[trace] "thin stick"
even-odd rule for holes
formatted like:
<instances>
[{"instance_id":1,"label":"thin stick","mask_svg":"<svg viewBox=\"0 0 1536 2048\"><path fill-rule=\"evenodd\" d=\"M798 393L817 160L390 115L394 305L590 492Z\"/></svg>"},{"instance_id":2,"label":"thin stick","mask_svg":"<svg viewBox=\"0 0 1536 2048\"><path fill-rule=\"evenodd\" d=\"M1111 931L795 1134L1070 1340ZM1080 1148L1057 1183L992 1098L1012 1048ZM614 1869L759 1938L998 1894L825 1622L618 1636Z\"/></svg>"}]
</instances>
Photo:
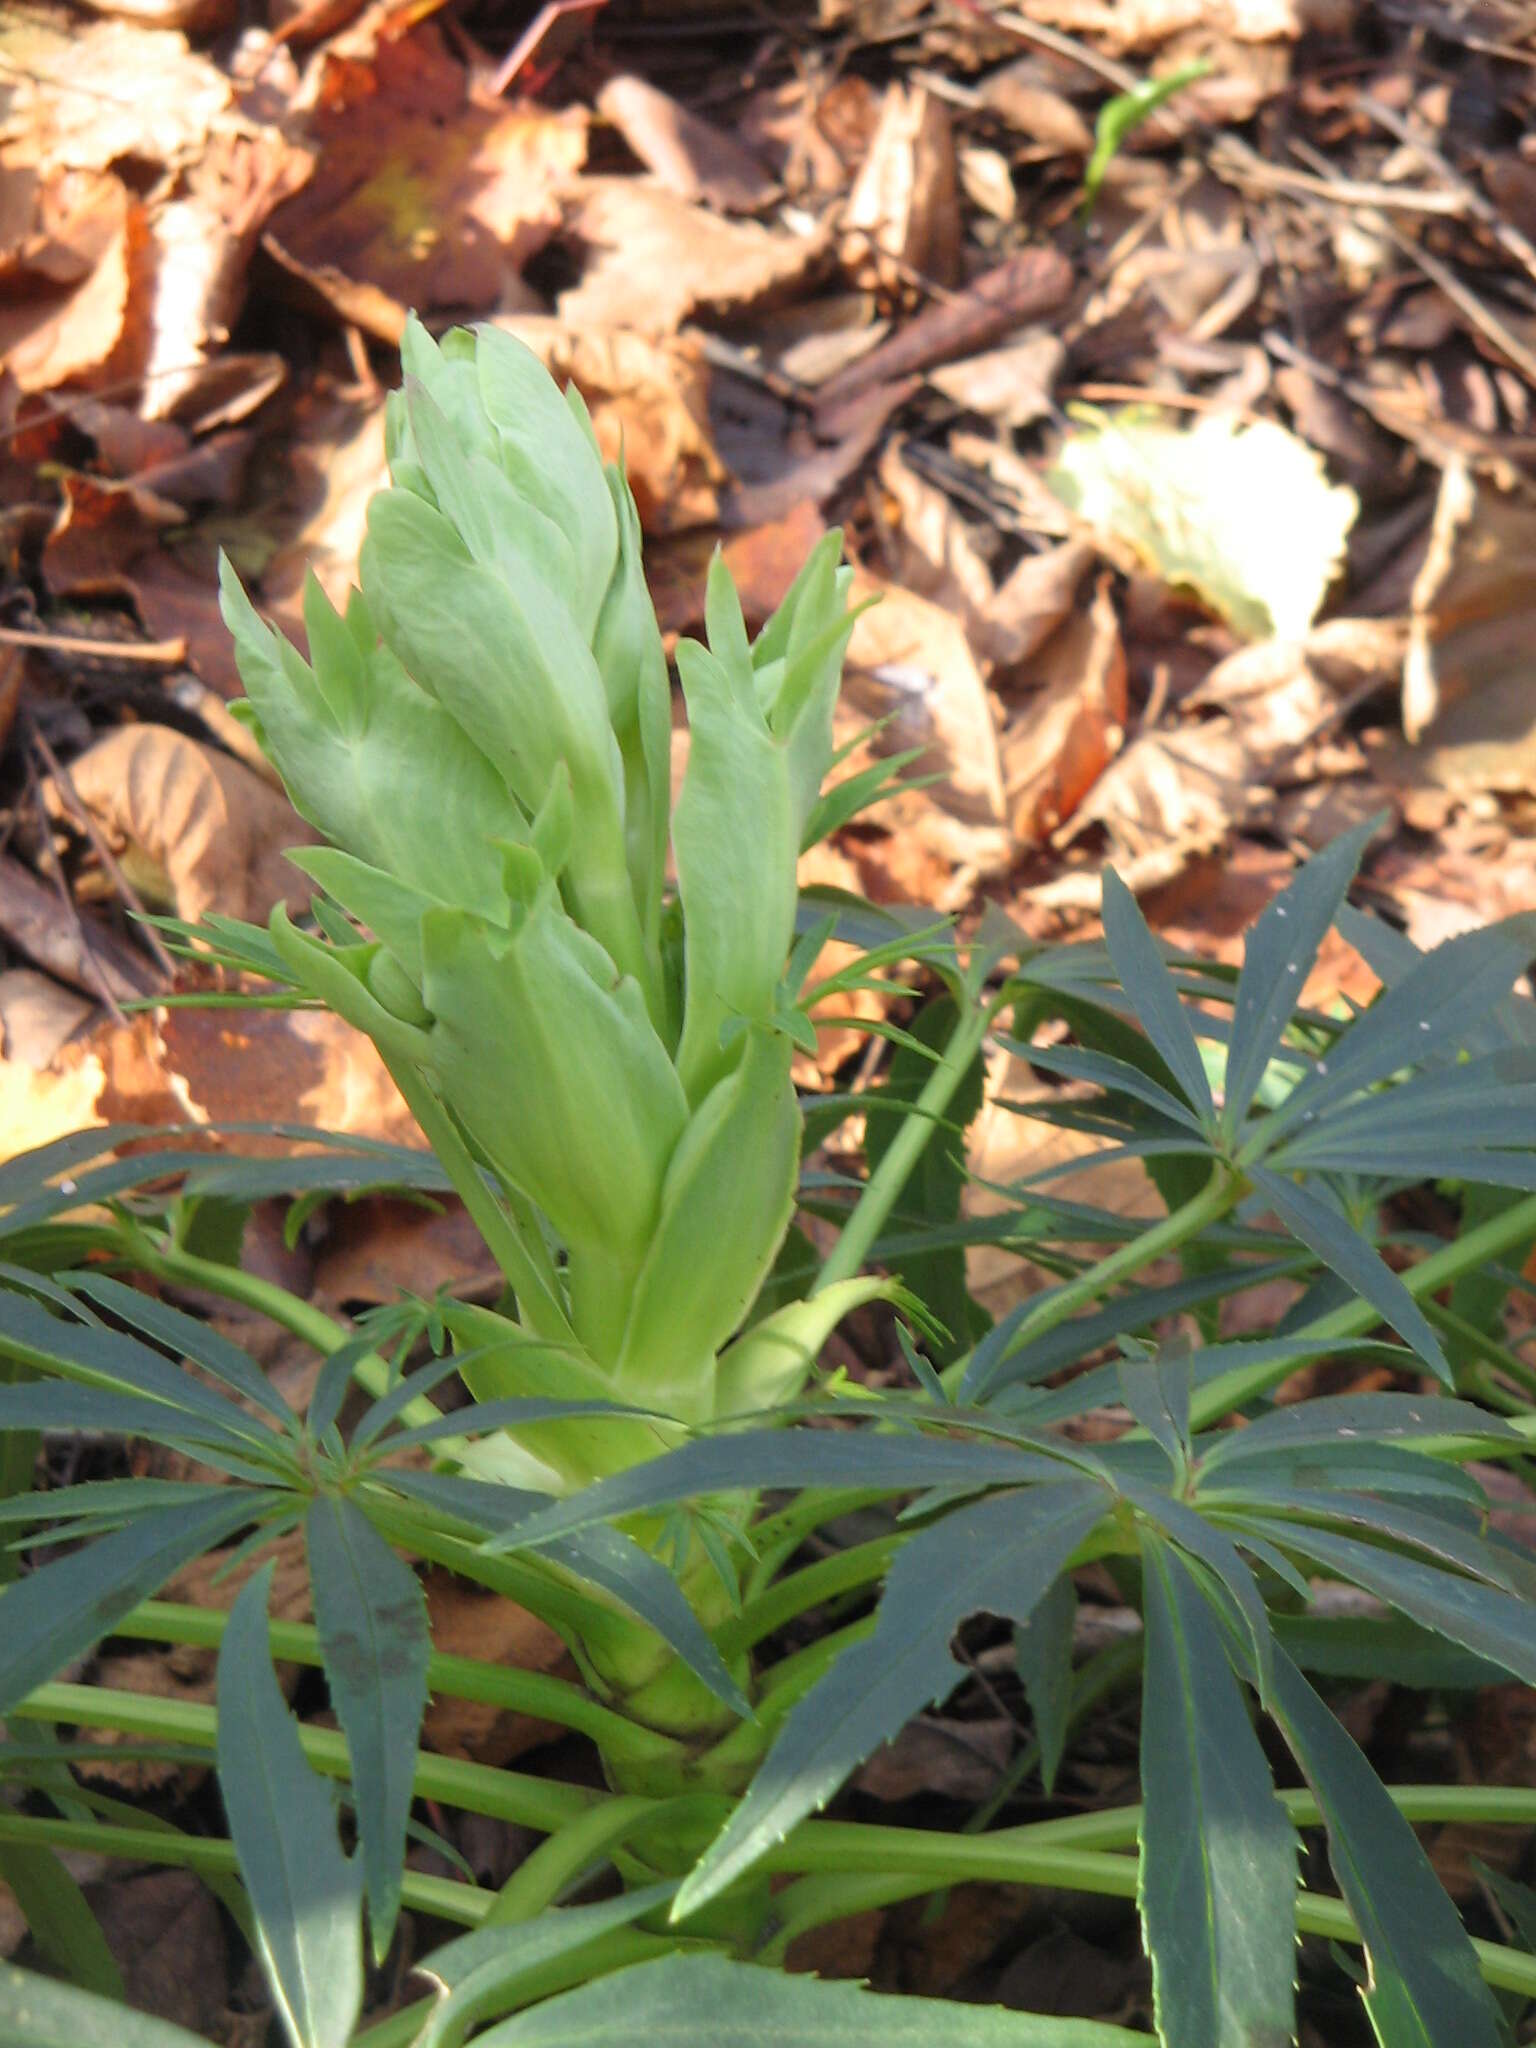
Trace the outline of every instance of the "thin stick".
<instances>
[{"instance_id":1,"label":"thin stick","mask_svg":"<svg viewBox=\"0 0 1536 2048\"><path fill-rule=\"evenodd\" d=\"M184 636L150 643L103 641L92 638L0 627L0 643L58 655L103 660L119 663L166 667L180 666L187 657L187 644Z\"/></svg>"},{"instance_id":2,"label":"thin stick","mask_svg":"<svg viewBox=\"0 0 1536 2048\"><path fill-rule=\"evenodd\" d=\"M52 841L49 820L34 766L29 756L26 765L29 794L36 809L40 825L39 844L50 879L76 935L82 965L108 1011L118 1025L126 1029L128 1020L111 987L106 973L91 947Z\"/></svg>"},{"instance_id":3,"label":"thin stick","mask_svg":"<svg viewBox=\"0 0 1536 2048\"><path fill-rule=\"evenodd\" d=\"M30 743L41 756L61 795L86 835L123 902L143 922L143 934L145 942L168 980L175 982L176 964L152 924L148 923L142 899L127 878L79 793L68 770L58 759L29 709L25 714Z\"/></svg>"}]
</instances>

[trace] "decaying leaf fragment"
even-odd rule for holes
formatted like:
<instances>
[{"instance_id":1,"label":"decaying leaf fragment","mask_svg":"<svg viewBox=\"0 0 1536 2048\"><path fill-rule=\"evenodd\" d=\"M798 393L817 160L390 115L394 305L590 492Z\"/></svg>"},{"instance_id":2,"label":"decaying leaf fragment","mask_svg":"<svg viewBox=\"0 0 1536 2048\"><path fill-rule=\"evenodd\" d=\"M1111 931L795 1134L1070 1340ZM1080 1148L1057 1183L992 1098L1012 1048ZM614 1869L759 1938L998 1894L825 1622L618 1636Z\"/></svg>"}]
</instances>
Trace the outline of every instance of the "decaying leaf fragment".
<instances>
[{"instance_id":1,"label":"decaying leaf fragment","mask_svg":"<svg viewBox=\"0 0 1536 2048\"><path fill-rule=\"evenodd\" d=\"M1320 459L1285 428L1264 420L1245 425L1230 416L1210 413L1187 428L1170 423L1156 408L1136 407L1112 415L1079 409L1079 429L1066 442L1048 480L1058 496L1094 528L1129 546L1171 584L1190 589L1248 639L1303 635L1313 623L1339 566L1359 504L1352 490L1329 484Z\"/></svg>"},{"instance_id":2,"label":"decaying leaf fragment","mask_svg":"<svg viewBox=\"0 0 1536 2048\"><path fill-rule=\"evenodd\" d=\"M1426 755L1434 757L1427 779L1444 784L1477 784L1484 788L1530 788L1533 755L1531 693L1533 631L1536 627L1532 564L1536 556L1536 502L1474 482L1465 462L1457 458L1444 471L1428 550L1412 590L1408 650L1404 667L1402 708L1403 730L1409 743L1427 742Z\"/></svg>"},{"instance_id":3,"label":"decaying leaf fragment","mask_svg":"<svg viewBox=\"0 0 1536 2048\"><path fill-rule=\"evenodd\" d=\"M946 284L958 283L962 241L958 201L957 162L950 118L946 106L925 88L894 85L888 89L877 130L845 206L842 254L856 282L899 297L911 289L913 271Z\"/></svg>"}]
</instances>

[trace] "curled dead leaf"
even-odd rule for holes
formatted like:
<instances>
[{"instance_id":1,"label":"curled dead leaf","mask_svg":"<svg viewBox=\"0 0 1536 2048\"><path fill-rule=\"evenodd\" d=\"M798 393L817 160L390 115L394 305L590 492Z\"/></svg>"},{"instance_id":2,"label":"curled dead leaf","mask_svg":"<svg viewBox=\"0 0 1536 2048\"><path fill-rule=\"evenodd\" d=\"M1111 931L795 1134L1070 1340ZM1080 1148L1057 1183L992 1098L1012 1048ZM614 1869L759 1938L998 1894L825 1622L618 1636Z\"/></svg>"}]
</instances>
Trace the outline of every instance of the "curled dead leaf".
<instances>
[{"instance_id":1,"label":"curled dead leaf","mask_svg":"<svg viewBox=\"0 0 1536 2048\"><path fill-rule=\"evenodd\" d=\"M1474 480L1466 463L1458 457L1443 472L1429 546L1412 591L1408 650L1404 668L1402 716L1406 739L1420 745L1416 756L1399 758L1397 771L1445 787L1530 790L1536 786L1536 725L1530 689L1532 635L1536 624L1531 565L1536 556L1536 501Z\"/></svg>"},{"instance_id":2,"label":"curled dead leaf","mask_svg":"<svg viewBox=\"0 0 1536 2048\"><path fill-rule=\"evenodd\" d=\"M588 252L579 284L561 294L556 305L561 319L576 333L592 327L658 337L673 334L693 312L743 312L775 302L807 282L824 263L828 244L821 229L801 235L744 221L727 221L647 180L628 178L586 178L573 185L565 229Z\"/></svg>"},{"instance_id":3,"label":"curled dead leaf","mask_svg":"<svg viewBox=\"0 0 1536 2048\"><path fill-rule=\"evenodd\" d=\"M1022 845L1042 845L1074 813L1124 742L1126 715L1126 657L1107 577L1101 578L1090 609L1070 614L1016 680L1035 690L1006 728L1001 742L1001 760L1013 832Z\"/></svg>"},{"instance_id":4,"label":"curled dead leaf","mask_svg":"<svg viewBox=\"0 0 1536 2048\"><path fill-rule=\"evenodd\" d=\"M273 255L343 316L390 343L398 342L407 309L483 312L498 307L526 264L560 224L559 188L586 160L588 117L580 107L557 112L533 105L481 107L469 103L464 68L451 58L434 23L396 41L381 39L350 94L316 114L311 133L319 160L313 179L272 214L263 240Z\"/></svg>"},{"instance_id":5,"label":"curled dead leaf","mask_svg":"<svg viewBox=\"0 0 1536 2048\"><path fill-rule=\"evenodd\" d=\"M887 88L878 126L844 208L841 258L855 282L900 300L913 295L916 278L929 279L943 286L958 283L963 242L959 209L956 153L949 108L925 87L894 83Z\"/></svg>"},{"instance_id":6,"label":"curled dead leaf","mask_svg":"<svg viewBox=\"0 0 1536 2048\"><path fill-rule=\"evenodd\" d=\"M1226 720L1215 720L1173 736L1156 731L1139 734L1099 778L1068 823L1054 837L1058 845L1070 844L1096 825L1108 835L1115 866L1130 888L1139 892L1172 881L1195 857L1224 847L1235 826L1259 817L1272 800L1271 792L1252 781L1248 753L1236 729ZM1029 890L1030 901L1040 907L1097 911L1101 897L1101 875L1098 867L1068 872Z\"/></svg>"},{"instance_id":7,"label":"curled dead leaf","mask_svg":"<svg viewBox=\"0 0 1536 2048\"><path fill-rule=\"evenodd\" d=\"M70 782L106 839L153 900L172 902L179 916L195 921L208 911L263 921L276 902L297 910L307 905L311 886L283 858L283 849L313 838L282 797L248 768L168 727L142 724L122 727L92 745L69 765ZM71 816L66 797L50 783L44 791L54 816Z\"/></svg>"},{"instance_id":8,"label":"curled dead leaf","mask_svg":"<svg viewBox=\"0 0 1536 2048\"><path fill-rule=\"evenodd\" d=\"M632 151L663 185L683 199L706 202L724 211L754 212L771 200L778 188L756 157L734 135L697 115L648 81L629 73L610 78L597 94L596 111L617 128Z\"/></svg>"},{"instance_id":9,"label":"curled dead leaf","mask_svg":"<svg viewBox=\"0 0 1536 2048\"><path fill-rule=\"evenodd\" d=\"M209 59L191 50L185 35L176 30L111 20L59 27L40 15L24 16L17 12L2 27L6 92L0 142L40 169L104 170L125 159L171 168L194 159L234 98L230 80Z\"/></svg>"},{"instance_id":10,"label":"curled dead leaf","mask_svg":"<svg viewBox=\"0 0 1536 2048\"><path fill-rule=\"evenodd\" d=\"M41 171L7 151L0 156L0 357L22 392L43 392L97 370L109 362L124 336L137 250L144 241L143 209L118 177L94 170Z\"/></svg>"}]
</instances>

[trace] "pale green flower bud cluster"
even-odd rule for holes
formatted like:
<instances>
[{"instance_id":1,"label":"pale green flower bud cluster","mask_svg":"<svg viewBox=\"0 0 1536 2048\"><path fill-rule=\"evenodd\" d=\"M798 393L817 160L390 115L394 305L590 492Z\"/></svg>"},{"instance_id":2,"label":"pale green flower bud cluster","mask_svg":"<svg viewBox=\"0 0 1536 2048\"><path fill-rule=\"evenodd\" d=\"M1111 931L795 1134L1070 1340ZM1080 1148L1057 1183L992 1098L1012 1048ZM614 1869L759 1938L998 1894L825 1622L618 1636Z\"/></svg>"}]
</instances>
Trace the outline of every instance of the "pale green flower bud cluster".
<instances>
[{"instance_id":1,"label":"pale green flower bud cluster","mask_svg":"<svg viewBox=\"0 0 1536 2048\"><path fill-rule=\"evenodd\" d=\"M329 843L293 856L368 935L322 915L326 937L308 937L275 912L272 937L296 981L373 1036L392 1068L428 1090L501 1189L532 1264L553 1275L580 1385L697 1421L716 1412L716 1354L746 1317L780 1245L793 1205L800 1131L780 989L794 932L797 852L832 752L832 715L850 623L836 535L821 544L764 632L749 642L735 588L718 557L708 579L707 643L677 650L692 739L676 816L669 821L671 708L667 663L641 569L639 522L622 472L603 463L580 397L561 393L531 351L493 327L432 340L413 322L403 344L405 387L389 404L390 487L372 501L359 578L343 618L312 582L304 597L310 661L262 623L226 565L223 595L254 727L299 811ZM519 1301L525 1328L544 1336L535 1303ZM669 828L677 902L664 900Z\"/></svg>"}]
</instances>

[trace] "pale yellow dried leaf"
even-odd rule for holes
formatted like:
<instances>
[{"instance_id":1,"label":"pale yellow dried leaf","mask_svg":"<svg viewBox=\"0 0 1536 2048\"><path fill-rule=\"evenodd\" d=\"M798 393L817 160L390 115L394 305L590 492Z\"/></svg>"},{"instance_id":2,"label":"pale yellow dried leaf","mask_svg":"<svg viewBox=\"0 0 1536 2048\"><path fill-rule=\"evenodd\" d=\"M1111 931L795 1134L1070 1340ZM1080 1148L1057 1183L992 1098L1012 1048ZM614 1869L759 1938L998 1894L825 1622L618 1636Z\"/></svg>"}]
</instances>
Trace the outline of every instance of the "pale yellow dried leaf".
<instances>
[{"instance_id":1,"label":"pale yellow dried leaf","mask_svg":"<svg viewBox=\"0 0 1536 2048\"><path fill-rule=\"evenodd\" d=\"M1047 480L1062 499L1087 525L1128 545L1173 587L1189 589L1248 639L1306 634L1342 564L1346 541L1359 501L1348 487L1329 485L1322 460L1294 435L1270 420L1245 424L1227 414L1205 414L1188 425L1171 422L1153 407L1137 407L1113 415L1083 412Z\"/></svg>"}]
</instances>

